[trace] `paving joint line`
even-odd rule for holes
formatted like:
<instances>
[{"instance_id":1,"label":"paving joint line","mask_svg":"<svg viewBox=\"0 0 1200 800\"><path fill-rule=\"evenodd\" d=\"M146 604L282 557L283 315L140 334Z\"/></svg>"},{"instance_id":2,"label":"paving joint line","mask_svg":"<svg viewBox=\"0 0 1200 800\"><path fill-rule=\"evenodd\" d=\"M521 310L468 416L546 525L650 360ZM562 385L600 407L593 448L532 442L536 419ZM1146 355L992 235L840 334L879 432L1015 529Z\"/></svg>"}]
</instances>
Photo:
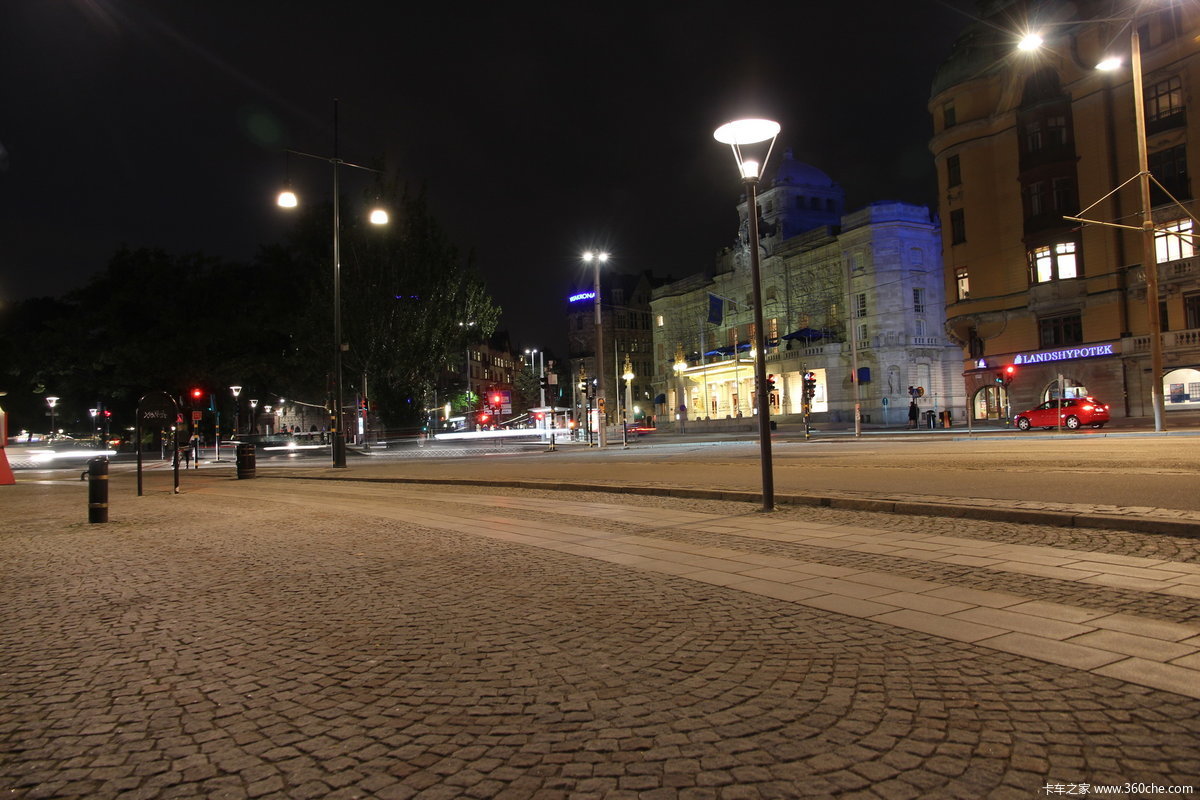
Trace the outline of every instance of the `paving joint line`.
<instances>
[{"instance_id":1,"label":"paving joint line","mask_svg":"<svg viewBox=\"0 0 1200 800\"><path fill-rule=\"evenodd\" d=\"M1200 539L1200 521L1182 519L1100 513L1083 511L997 507L960 502L952 503L879 497L856 497L827 493L817 494L777 493L774 500L781 505L814 506L845 510L983 520L1073 528L1091 528L1166 535ZM736 502L761 502L761 493L745 490L635 485L468 478L404 477L375 477L279 474L271 473L272 478L372 483L462 485L502 488L629 494Z\"/></svg>"}]
</instances>

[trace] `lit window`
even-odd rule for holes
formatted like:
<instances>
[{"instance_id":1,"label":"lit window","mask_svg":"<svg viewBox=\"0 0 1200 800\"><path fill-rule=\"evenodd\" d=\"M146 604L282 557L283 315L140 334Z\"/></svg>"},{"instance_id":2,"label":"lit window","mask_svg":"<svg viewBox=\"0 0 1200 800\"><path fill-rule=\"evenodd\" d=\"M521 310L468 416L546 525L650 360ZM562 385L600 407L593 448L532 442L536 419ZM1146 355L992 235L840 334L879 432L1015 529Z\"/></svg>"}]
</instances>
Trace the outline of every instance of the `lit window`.
<instances>
[{"instance_id":1,"label":"lit window","mask_svg":"<svg viewBox=\"0 0 1200 800\"><path fill-rule=\"evenodd\" d=\"M957 291L957 296L959 300L964 300L969 299L970 294L969 283L969 273L966 269L958 271L956 275Z\"/></svg>"},{"instance_id":2,"label":"lit window","mask_svg":"<svg viewBox=\"0 0 1200 800\"><path fill-rule=\"evenodd\" d=\"M656 315L656 327L664 327L664 319L663 315Z\"/></svg>"},{"instance_id":3,"label":"lit window","mask_svg":"<svg viewBox=\"0 0 1200 800\"><path fill-rule=\"evenodd\" d=\"M1031 279L1033 283L1044 283L1052 281L1075 278L1079 274L1077 261L1076 246L1075 242L1066 242L1037 248L1030 253Z\"/></svg>"},{"instance_id":4,"label":"lit window","mask_svg":"<svg viewBox=\"0 0 1200 800\"><path fill-rule=\"evenodd\" d=\"M867 316L867 297L865 293L860 293L855 296L854 315L857 318L861 318Z\"/></svg>"},{"instance_id":5,"label":"lit window","mask_svg":"<svg viewBox=\"0 0 1200 800\"><path fill-rule=\"evenodd\" d=\"M1155 233L1156 261L1160 263L1188 258L1195 255L1196 250L1192 233L1193 223L1191 219L1185 219L1159 226Z\"/></svg>"}]
</instances>

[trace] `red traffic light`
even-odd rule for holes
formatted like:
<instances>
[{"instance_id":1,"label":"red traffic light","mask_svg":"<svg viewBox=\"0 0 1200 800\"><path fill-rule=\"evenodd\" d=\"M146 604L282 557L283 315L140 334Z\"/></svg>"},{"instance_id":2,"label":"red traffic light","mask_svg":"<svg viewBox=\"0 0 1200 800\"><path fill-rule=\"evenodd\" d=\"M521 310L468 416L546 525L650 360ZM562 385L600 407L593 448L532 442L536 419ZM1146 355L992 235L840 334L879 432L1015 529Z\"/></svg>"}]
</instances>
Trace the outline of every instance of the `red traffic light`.
<instances>
[{"instance_id":1,"label":"red traffic light","mask_svg":"<svg viewBox=\"0 0 1200 800\"><path fill-rule=\"evenodd\" d=\"M1017 370L1014 365L1007 365L1004 369L1005 376L1011 377L1015 376Z\"/></svg>"},{"instance_id":2,"label":"red traffic light","mask_svg":"<svg viewBox=\"0 0 1200 800\"><path fill-rule=\"evenodd\" d=\"M193 388L191 391L191 395L193 399L198 399L202 398L203 394L203 390L199 388Z\"/></svg>"},{"instance_id":3,"label":"red traffic light","mask_svg":"<svg viewBox=\"0 0 1200 800\"><path fill-rule=\"evenodd\" d=\"M489 414L485 413L480 413L478 418L481 423L487 422L490 418Z\"/></svg>"},{"instance_id":4,"label":"red traffic light","mask_svg":"<svg viewBox=\"0 0 1200 800\"><path fill-rule=\"evenodd\" d=\"M501 404L502 398L500 394L496 393L497 394L492 394L491 399L492 404L497 406Z\"/></svg>"}]
</instances>

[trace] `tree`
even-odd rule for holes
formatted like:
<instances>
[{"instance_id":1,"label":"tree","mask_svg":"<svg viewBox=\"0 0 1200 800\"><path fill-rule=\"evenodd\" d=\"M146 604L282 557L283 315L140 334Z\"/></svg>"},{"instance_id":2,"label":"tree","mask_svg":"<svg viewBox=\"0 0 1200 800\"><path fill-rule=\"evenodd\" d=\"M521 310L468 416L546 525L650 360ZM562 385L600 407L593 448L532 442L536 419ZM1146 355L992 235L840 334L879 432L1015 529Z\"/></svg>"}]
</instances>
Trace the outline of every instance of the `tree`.
<instances>
[{"instance_id":1,"label":"tree","mask_svg":"<svg viewBox=\"0 0 1200 800\"><path fill-rule=\"evenodd\" d=\"M379 187L385 203L394 210L392 223L385 227L373 226L346 214L340 239L343 341L350 347L342 354L347 383L358 386L361 376L367 376L370 399L388 425L417 423L425 400L444 371L457 362L468 343L491 335L501 312L487 293L470 257L464 258L431 213L424 193L397 192L394 185ZM289 274L303 281L294 335L298 350L315 364L332 363L330 317L332 305L332 215L327 207L314 209L304 216L287 244L295 267Z\"/></svg>"}]
</instances>

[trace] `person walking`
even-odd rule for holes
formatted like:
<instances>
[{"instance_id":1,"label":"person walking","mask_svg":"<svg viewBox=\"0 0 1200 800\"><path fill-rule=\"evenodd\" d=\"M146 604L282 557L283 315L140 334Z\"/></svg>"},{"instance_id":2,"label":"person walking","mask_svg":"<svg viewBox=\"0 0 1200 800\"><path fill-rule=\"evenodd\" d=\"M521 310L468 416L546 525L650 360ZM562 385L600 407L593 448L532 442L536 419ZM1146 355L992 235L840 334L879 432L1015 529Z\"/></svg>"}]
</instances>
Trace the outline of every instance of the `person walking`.
<instances>
[{"instance_id":1,"label":"person walking","mask_svg":"<svg viewBox=\"0 0 1200 800\"><path fill-rule=\"evenodd\" d=\"M909 427L911 429L916 429L919 427L918 423L920 414L918 405L916 403L914 398L910 403L908 411Z\"/></svg>"}]
</instances>

